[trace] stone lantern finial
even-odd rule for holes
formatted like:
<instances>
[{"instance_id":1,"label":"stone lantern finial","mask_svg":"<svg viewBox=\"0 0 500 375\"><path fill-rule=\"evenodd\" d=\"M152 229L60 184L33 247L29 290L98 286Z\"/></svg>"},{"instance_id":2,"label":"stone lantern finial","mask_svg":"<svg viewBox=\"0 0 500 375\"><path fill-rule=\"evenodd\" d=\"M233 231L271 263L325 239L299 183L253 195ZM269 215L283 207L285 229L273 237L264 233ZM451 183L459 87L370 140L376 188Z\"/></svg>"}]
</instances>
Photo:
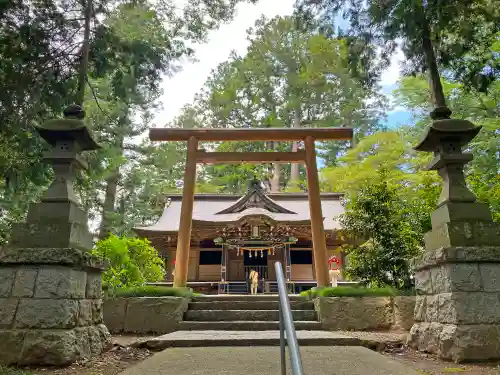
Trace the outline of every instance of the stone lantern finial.
<instances>
[{"instance_id":1,"label":"stone lantern finial","mask_svg":"<svg viewBox=\"0 0 500 375\"><path fill-rule=\"evenodd\" d=\"M83 120L85 116L85 112L82 107L76 104L75 104L68 106L63 112L65 118L75 118L81 120Z\"/></svg>"}]
</instances>

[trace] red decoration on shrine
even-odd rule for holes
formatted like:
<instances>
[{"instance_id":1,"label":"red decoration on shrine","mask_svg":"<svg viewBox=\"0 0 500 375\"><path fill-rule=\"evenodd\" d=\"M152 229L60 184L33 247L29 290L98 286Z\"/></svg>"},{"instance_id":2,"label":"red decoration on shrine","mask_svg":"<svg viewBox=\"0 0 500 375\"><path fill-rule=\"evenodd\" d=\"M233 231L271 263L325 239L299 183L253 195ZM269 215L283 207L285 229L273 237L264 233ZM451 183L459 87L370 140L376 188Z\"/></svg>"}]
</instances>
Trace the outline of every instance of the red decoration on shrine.
<instances>
[{"instance_id":1,"label":"red decoration on shrine","mask_svg":"<svg viewBox=\"0 0 500 375\"><path fill-rule=\"evenodd\" d=\"M172 263L175 267L176 264L176 260L173 260Z\"/></svg>"},{"instance_id":2,"label":"red decoration on shrine","mask_svg":"<svg viewBox=\"0 0 500 375\"><path fill-rule=\"evenodd\" d=\"M330 257L329 256L328 262L330 270L331 269L333 269L333 265L335 264L335 269L338 269L340 265L340 260L334 255Z\"/></svg>"}]
</instances>

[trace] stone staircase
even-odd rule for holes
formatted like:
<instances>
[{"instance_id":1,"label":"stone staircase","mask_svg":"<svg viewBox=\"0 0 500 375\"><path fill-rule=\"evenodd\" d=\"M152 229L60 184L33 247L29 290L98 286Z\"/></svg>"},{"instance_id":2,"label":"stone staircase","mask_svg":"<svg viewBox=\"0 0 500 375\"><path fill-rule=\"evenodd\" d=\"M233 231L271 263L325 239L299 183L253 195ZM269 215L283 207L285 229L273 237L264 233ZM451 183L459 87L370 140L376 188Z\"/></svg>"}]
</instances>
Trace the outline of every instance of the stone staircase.
<instances>
[{"instance_id":1,"label":"stone staircase","mask_svg":"<svg viewBox=\"0 0 500 375\"><path fill-rule=\"evenodd\" d=\"M193 297L184 316L184 320L180 325L179 330L218 330L241 331L262 331L279 329L279 304L278 295L264 295L260 294L255 296L247 295L222 295ZM289 296L296 330L321 330L321 325L317 317L313 302L305 300L299 296Z\"/></svg>"}]
</instances>

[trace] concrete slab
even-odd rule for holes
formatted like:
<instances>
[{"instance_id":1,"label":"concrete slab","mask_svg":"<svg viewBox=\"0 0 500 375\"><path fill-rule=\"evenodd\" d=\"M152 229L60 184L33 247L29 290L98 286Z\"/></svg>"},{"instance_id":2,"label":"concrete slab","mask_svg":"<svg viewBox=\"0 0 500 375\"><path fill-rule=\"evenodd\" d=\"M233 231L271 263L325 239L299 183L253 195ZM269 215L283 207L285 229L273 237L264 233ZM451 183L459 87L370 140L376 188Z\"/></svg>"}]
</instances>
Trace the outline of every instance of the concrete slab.
<instances>
[{"instance_id":1,"label":"concrete slab","mask_svg":"<svg viewBox=\"0 0 500 375\"><path fill-rule=\"evenodd\" d=\"M162 350L171 347L202 347L225 346L274 346L279 345L279 331L223 331L207 330L205 331L178 331L143 341L133 345L137 347L145 347L151 350ZM344 346L360 345L361 339L334 332L324 331L297 331L297 337L300 345L329 346L335 345Z\"/></svg>"},{"instance_id":2,"label":"concrete slab","mask_svg":"<svg viewBox=\"0 0 500 375\"><path fill-rule=\"evenodd\" d=\"M139 364L132 367L121 373L121 375L238 375L249 373L263 375L280 375L280 356L279 347L212 347L210 348L172 348L156 354ZM305 374L310 375L316 374L328 375L421 375L409 367L363 347L301 347L302 360ZM289 363L287 363L287 374L291 374Z\"/></svg>"}]
</instances>

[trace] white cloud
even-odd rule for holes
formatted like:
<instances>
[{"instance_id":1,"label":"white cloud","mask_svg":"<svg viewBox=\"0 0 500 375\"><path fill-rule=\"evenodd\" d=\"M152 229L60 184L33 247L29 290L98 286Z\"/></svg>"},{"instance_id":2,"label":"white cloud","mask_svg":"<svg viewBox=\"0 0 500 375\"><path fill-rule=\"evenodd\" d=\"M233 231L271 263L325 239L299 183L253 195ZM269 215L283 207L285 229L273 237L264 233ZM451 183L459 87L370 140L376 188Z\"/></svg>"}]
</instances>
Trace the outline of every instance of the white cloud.
<instances>
[{"instance_id":1,"label":"white cloud","mask_svg":"<svg viewBox=\"0 0 500 375\"><path fill-rule=\"evenodd\" d=\"M404 55L401 49L398 47L394 54L391 57L390 62L390 66L381 74L381 78L380 82L381 86L385 86L394 85L399 79L401 75L400 72L401 64L405 59Z\"/></svg>"},{"instance_id":2,"label":"white cloud","mask_svg":"<svg viewBox=\"0 0 500 375\"><path fill-rule=\"evenodd\" d=\"M392 114L398 112L406 112L409 110L406 107L398 105L395 105L389 112L388 110L388 114Z\"/></svg>"},{"instance_id":3,"label":"white cloud","mask_svg":"<svg viewBox=\"0 0 500 375\"><path fill-rule=\"evenodd\" d=\"M197 62L193 63L188 62L184 64L181 71L170 78L165 77L162 87L164 93L160 100L164 108L156 115L154 121L155 126L163 126L177 115L182 107L192 101L194 96L201 88L212 70L221 63L227 60L232 50L240 54L244 53L248 45L246 38L246 30L254 25L255 21L263 14L268 17L291 15L295 0L261 0L256 4L241 3L237 6L235 19L231 22L210 33L207 43L195 47Z\"/></svg>"}]
</instances>

